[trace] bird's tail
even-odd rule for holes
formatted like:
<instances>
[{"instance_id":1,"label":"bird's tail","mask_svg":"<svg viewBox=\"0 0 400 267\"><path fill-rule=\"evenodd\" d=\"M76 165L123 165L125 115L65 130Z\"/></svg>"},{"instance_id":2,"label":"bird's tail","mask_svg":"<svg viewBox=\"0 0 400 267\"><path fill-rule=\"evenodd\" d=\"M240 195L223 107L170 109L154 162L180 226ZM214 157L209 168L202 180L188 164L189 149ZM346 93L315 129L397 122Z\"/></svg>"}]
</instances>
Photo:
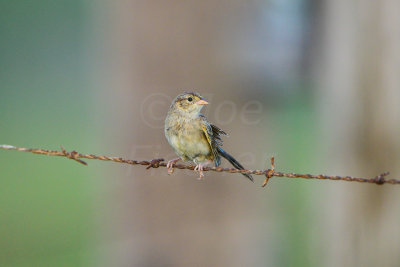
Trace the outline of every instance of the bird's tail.
<instances>
[{"instance_id":1,"label":"bird's tail","mask_svg":"<svg viewBox=\"0 0 400 267\"><path fill-rule=\"evenodd\" d=\"M223 148L218 147L218 150L219 154L229 161L236 169L243 170L244 168L238 161L229 154L222 149ZM252 176L250 174L242 173L245 176L252 181L254 181Z\"/></svg>"}]
</instances>

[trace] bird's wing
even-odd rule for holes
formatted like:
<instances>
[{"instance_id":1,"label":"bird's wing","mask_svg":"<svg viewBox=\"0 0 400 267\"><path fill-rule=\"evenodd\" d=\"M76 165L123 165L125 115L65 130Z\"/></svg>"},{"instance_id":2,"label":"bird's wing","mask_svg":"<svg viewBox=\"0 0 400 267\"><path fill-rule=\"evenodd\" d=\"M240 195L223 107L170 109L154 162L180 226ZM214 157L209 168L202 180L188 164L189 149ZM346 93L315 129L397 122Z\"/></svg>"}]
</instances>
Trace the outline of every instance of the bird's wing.
<instances>
[{"instance_id":1,"label":"bird's wing","mask_svg":"<svg viewBox=\"0 0 400 267\"><path fill-rule=\"evenodd\" d=\"M212 124L210 125L212 130L215 141L219 146L222 146L223 139L222 141L221 136L225 135L226 137L227 135L227 133L222 130L218 127Z\"/></svg>"},{"instance_id":2,"label":"bird's wing","mask_svg":"<svg viewBox=\"0 0 400 267\"><path fill-rule=\"evenodd\" d=\"M200 116L201 120L201 123L203 132L211 148L211 149L214 159L215 166L219 166L221 162L220 156L218 152L218 145L222 145L222 141L220 137L220 134L225 134L224 132L217 127L209 123L206 118L202 115Z\"/></svg>"}]
</instances>

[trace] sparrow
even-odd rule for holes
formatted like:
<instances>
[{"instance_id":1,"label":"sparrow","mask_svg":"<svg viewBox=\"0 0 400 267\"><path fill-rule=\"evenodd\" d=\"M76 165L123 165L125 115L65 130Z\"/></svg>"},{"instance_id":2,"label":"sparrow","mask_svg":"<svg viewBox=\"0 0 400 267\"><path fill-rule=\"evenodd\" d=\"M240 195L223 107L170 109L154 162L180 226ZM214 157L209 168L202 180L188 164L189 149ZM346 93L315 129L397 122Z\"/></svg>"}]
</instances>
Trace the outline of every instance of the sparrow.
<instances>
[{"instance_id":1,"label":"sparrow","mask_svg":"<svg viewBox=\"0 0 400 267\"><path fill-rule=\"evenodd\" d=\"M243 170L244 168L237 160L221 148L222 144L221 136L227 135L223 130L208 122L207 118L201 113L201 109L209 103L199 94L191 91L191 93L184 93L179 95L173 100L166 117L164 130L166 138L171 146L179 157L168 161L167 166L169 175L174 172L173 165L180 160L187 162L194 163L196 166L194 170L199 172L200 179L204 178L203 169L208 165L213 164L217 167L221 162L221 156L228 160L236 169ZM249 174L242 174L253 182L253 177Z\"/></svg>"}]
</instances>

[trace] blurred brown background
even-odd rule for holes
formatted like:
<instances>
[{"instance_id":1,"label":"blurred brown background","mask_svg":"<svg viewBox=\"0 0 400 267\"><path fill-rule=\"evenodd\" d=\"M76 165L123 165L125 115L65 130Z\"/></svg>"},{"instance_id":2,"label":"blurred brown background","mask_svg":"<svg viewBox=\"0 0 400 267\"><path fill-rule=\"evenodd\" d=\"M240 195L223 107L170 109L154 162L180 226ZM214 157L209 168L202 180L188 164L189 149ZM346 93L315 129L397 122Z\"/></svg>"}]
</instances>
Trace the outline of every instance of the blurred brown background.
<instances>
[{"instance_id":1,"label":"blurred brown background","mask_svg":"<svg viewBox=\"0 0 400 267\"><path fill-rule=\"evenodd\" d=\"M172 99L182 91L198 91L210 102L204 111L209 120L228 132L230 137L225 139L224 148L250 169L267 169L270 156L275 155L278 171L370 177L389 170L392 178L400 178L400 2L395 0L372 1L283 1L93 1L75 0L71 1L40 1L34 5L27 1L7 2L1 12L2 51L0 101L0 143L55 149L61 144L78 152L121 156L134 159L175 158L163 135L164 118ZM370 266L396 266L400 264L399 187L391 185L380 186L345 182L273 178L266 188L260 188L263 177L257 177L254 185L238 174L207 173L201 182L193 172L178 170L170 177L164 168L147 170L138 166L133 167L92 161L87 168L64 160L0 151L4 170L1 176L0 218L3 223L1 247L6 247L1 256L8 266Z\"/></svg>"}]
</instances>

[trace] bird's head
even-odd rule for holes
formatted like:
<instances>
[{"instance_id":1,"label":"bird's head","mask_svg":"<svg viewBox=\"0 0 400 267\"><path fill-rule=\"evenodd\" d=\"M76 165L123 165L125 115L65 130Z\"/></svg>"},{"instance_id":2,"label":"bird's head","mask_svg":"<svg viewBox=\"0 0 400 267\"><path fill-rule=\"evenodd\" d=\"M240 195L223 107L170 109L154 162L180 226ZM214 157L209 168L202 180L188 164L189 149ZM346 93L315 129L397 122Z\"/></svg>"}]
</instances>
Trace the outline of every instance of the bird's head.
<instances>
[{"instance_id":1,"label":"bird's head","mask_svg":"<svg viewBox=\"0 0 400 267\"><path fill-rule=\"evenodd\" d=\"M171 107L171 109L178 111L189 116L195 116L199 114L204 105L208 104L208 103L200 94L193 92L189 93L184 93L177 96L173 101Z\"/></svg>"}]
</instances>

